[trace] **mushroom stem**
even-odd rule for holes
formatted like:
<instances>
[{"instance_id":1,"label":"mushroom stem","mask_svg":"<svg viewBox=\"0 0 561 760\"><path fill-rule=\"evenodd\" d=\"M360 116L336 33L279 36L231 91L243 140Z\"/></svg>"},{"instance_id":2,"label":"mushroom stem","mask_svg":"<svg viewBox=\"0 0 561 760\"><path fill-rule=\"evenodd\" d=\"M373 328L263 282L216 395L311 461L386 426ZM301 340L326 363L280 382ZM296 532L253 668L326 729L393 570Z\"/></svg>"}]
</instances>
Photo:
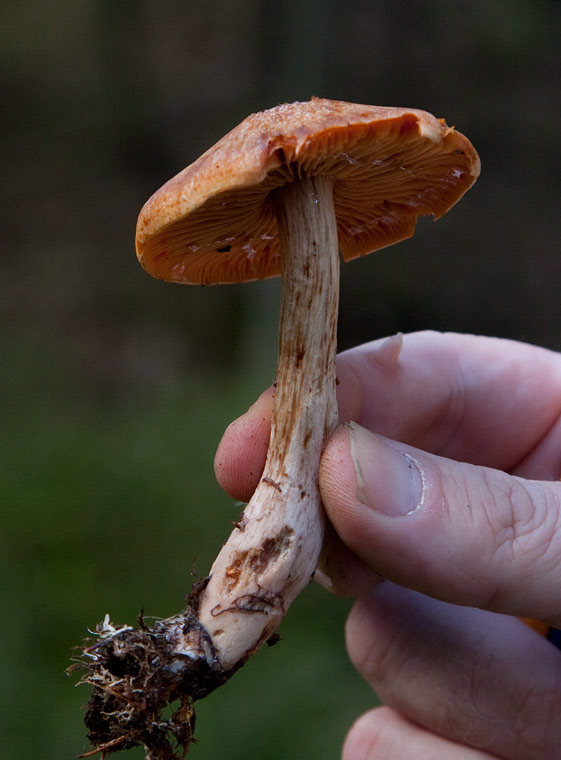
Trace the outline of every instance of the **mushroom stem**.
<instances>
[{"instance_id":1,"label":"mushroom stem","mask_svg":"<svg viewBox=\"0 0 561 760\"><path fill-rule=\"evenodd\" d=\"M277 190L275 198L281 250L283 280L275 404L267 459L262 478L239 523L213 564L209 581L200 599L198 618L211 639L220 668L227 671L244 661L274 633L289 605L313 576L322 546L325 524L318 485L320 455L326 439L337 423L335 354L339 283L339 253L332 181L323 176L301 178Z\"/></svg>"}]
</instances>

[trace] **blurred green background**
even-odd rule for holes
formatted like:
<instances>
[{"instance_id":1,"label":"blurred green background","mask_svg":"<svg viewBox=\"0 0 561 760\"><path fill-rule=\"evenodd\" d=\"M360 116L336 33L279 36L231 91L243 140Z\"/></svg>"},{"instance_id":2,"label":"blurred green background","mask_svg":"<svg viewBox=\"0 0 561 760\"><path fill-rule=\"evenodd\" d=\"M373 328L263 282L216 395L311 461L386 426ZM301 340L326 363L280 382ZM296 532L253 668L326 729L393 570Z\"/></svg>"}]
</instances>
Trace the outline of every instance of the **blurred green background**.
<instances>
[{"instance_id":1,"label":"blurred green background","mask_svg":"<svg viewBox=\"0 0 561 760\"><path fill-rule=\"evenodd\" d=\"M395 331L435 328L501 335L561 349L558 290L561 279L561 146L561 3L551 0L167 0L157 3L145 0L5 0L0 12L2 129L1 374L0 490L3 528L0 533L2 678L0 682L1 755L9 760L70 758L87 749L80 713L89 693L64 675L72 649L107 611L116 622L133 622L142 606L147 615L169 615L181 609L194 569L204 575L239 510L213 481L212 458L223 429L274 377L277 282L217 288L180 288L151 280L137 265L132 242L137 211L153 191L252 111L316 95L373 104L423 107L467 134L481 154L482 176L472 191L437 225L421 220L415 239L343 267L339 341L342 348ZM342 627L350 603L310 587L295 604L282 627L283 643L259 654L229 684L199 705L197 758L336 759L349 724L375 700L347 662Z\"/></svg>"}]
</instances>

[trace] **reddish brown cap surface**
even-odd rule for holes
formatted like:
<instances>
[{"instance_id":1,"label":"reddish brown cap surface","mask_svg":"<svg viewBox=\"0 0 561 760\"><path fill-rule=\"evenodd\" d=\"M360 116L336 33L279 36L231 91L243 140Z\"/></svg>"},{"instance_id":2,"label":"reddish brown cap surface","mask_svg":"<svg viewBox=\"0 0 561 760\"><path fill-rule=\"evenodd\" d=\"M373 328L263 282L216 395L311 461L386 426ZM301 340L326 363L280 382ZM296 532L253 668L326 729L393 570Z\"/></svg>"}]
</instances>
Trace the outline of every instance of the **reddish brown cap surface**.
<instances>
[{"instance_id":1,"label":"reddish brown cap surface","mask_svg":"<svg viewBox=\"0 0 561 760\"><path fill-rule=\"evenodd\" d=\"M148 200L139 216L136 234L137 255L144 268L155 277L179 283L237 283L281 274L276 219L271 194L275 189L304 175L327 174L333 178L340 250L347 261L412 236L418 215L442 216L475 181L479 173L479 157L468 139L428 113L414 109L376 107L314 98L310 101L287 104L251 115L193 163L169 181Z\"/></svg>"}]
</instances>

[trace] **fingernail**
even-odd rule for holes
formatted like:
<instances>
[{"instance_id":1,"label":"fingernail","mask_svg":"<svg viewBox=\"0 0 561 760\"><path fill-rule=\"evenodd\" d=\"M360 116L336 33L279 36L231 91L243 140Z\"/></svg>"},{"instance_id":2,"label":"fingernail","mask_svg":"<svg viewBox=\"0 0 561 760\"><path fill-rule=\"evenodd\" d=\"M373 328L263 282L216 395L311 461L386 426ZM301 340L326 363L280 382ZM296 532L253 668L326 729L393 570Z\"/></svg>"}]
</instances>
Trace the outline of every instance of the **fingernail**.
<instances>
[{"instance_id":1,"label":"fingernail","mask_svg":"<svg viewBox=\"0 0 561 760\"><path fill-rule=\"evenodd\" d=\"M415 459L394 447L381 437L371 433L355 423L350 423L350 445L352 459L356 470L359 500L368 507L384 514L392 516L403 516L416 511L422 505L423 480L420 467Z\"/></svg>"}]
</instances>

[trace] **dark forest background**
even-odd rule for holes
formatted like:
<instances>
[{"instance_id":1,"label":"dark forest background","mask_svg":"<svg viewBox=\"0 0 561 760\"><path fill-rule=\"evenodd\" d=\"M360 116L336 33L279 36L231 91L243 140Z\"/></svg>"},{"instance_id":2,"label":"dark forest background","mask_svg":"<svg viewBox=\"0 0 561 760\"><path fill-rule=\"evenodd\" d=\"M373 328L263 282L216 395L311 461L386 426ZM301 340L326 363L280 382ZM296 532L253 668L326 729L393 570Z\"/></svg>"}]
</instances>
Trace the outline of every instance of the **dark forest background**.
<instances>
[{"instance_id":1,"label":"dark forest background","mask_svg":"<svg viewBox=\"0 0 561 760\"><path fill-rule=\"evenodd\" d=\"M180 0L51 0L5 0L0 11L2 247L0 253L0 398L1 608L0 753L9 760L70 758L87 749L79 710L89 694L63 675L73 647L108 611L117 622L133 622L142 606L147 614L169 615L181 608L195 569L204 575L238 510L213 482L212 457L222 431L274 377L277 281L216 288L184 288L153 281L137 265L133 243L136 215L150 194L252 111L315 95L365 103L425 108L467 134L481 154L482 177L456 208L436 224L422 219L414 239L343 267L339 340L341 349L382 335L428 328L494 334L561 349L561 220L561 4L555 0ZM337 758L346 728L374 700L346 660L342 627L349 604L312 587L298 601L282 627L283 643L259 655L225 687L200 705L197 758Z\"/></svg>"}]
</instances>

